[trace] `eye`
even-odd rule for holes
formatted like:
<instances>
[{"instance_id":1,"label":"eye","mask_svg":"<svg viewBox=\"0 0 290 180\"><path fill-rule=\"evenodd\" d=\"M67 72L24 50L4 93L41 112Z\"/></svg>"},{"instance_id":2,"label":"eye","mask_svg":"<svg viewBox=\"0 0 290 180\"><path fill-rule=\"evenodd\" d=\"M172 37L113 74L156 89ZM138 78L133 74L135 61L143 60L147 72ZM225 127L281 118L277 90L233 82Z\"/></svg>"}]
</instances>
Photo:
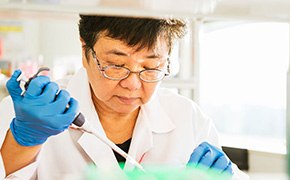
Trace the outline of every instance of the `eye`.
<instances>
[{"instance_id":1,"label":"eye","mask_svg":"<svg viewBox=\"0 0 290 180\"><path fill-rule=\"evenodd\" d=\"M148 69L149 70L160 69L164 67L164 63L159 63L155 64L157 63L154 63L150 64L149 66L149 64L145 66L142 67L147 70Z\"/></svg>"},{"instance_id":2,"label":"eye","mask_svg":"<svg viewBox=\"0 0 290 180\"><path fill-rule=\"evenodd\" d=\"M148 67L144 66L143 68L147 70L152 70L159 69L160 66Z\"/></svg>"},{"instance_id":3,"label":"eye","mask_svg":"<svg viewBox=\"0 0 290 180\"><path fill-rule=\"evenodd\" d=\"M124 64L118 64L111 62L107 61L109 62L104 63L107 65L105 66L112 66L119 67L123 67L126 65Z\"/></svg>"},{"instance_id":4,"label":"eye","mask_svg":"<svg viewBox=\"0 0 290 180\"><path fill-rule=\"evenodd\" d=\"M112 64L112 66L120 67L124 67L126 65L124 64Z\"/></svg>"}]
</instances>

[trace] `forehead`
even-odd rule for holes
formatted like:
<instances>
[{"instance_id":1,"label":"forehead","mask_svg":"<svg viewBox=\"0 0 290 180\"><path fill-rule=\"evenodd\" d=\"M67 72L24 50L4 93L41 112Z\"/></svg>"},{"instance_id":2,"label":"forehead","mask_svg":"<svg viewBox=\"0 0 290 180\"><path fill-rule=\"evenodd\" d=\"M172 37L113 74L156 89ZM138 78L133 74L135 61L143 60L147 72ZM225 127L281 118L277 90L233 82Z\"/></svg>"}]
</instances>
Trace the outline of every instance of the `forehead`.
<instances>
[{"instance_id":1,"label":"forehead","mask_svg":"<svg viewBox=\"0 0 290 180\"><path fill-rule=\"evenodd\" d=\"M104 35L100 35L97 40L94 47L97 51L106 51L114 49L127 52L128 54L141 53L161 54L168 54L169 50L169 49L166 38L161 36L157 38L156 42L155 42L153 47L149 48L148 47L140 48L140 45L138 44L135 46L129 46L127 42L117 39L112 38Z\"/></svg>"}]
</instances>

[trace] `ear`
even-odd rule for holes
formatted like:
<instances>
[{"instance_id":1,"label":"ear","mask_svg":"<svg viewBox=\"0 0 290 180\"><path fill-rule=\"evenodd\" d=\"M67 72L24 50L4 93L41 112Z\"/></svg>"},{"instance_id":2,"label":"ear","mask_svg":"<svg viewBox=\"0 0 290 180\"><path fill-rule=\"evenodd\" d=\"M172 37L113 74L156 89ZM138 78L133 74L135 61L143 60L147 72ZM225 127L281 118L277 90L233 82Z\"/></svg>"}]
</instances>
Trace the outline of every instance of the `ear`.
<instances>
[{"instance_id":1,"label":"ear","mask_svg":"<svg viewBox=\"0 0 290 180\"><path fill-rule=\"evenodd\" d=\"M80 37L80 39L83 55L85 51L85 48L84 48L86 44L84 40Z\"/></svg>"},{"instance_id":2,"label":"ear","mask_svg":"<svg viewBox=\"0 0 290 180\"><path fill-rule=\"evenodd\" d=\"M82 47L87 44L85 42L83 39L83 38L80 37L80 41L82 45Z\"/></svg>"},{"instance_id":3,"label":"ear","mask_svg":"<svg viewBox=\"0 0 290 180\"><path fill-rule=\"evenodd\" d=\"M82 58L82 63L84 68L87 68L88 66L88 62L86 57L83 53Z\"/></svg>"},{"instance_id":4,"label":"ear","mask_svg":"<svg viewBox=\"0 0 290 180\"><path fill-rule=\"evenodd\" d=\"M82 48L82 63L85 68L89 65L88 64L85 51L87 51L85 49L85 45L86 45L85 41L80 37L80 40Z\"/></svg>"}]
</instances>

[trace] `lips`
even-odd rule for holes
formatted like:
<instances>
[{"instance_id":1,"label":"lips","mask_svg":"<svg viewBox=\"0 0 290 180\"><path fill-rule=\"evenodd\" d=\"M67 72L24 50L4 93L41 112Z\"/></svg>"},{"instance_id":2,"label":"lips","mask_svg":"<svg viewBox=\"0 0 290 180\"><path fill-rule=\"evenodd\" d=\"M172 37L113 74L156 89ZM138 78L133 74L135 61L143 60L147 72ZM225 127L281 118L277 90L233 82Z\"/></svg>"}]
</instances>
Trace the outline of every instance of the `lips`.
<instances>
[{"instance_id":1,"label":"lips","mask_svg":"<svg viewBox=\"0 0 290 180\"><path fill-rule=\"evenodd\" d=\"M129 104L127 105L132 104L135 102L135 101L139 99L140 98L132 97L127 97L121 96L117 96L118 99L124 104Z\"/></svg>"}]
</instances>

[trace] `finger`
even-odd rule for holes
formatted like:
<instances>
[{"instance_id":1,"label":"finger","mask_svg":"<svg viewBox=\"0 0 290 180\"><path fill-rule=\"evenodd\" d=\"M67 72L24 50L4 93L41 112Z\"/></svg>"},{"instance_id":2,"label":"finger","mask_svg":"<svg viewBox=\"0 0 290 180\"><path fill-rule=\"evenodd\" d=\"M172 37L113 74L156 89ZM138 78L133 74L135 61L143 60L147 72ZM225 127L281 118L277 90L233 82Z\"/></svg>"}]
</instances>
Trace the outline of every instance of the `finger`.
<instances>
[{"instance_id":1,"label":"finger","mask_svg":"<svg viewBox=\"0 0 290 180\"><path fill-rule=\"evenodd\" d=\"M15 70L13 74L9 80L7 81L6 85L7 89L13 100L16 100L22 98L21 95L22 89L20 87L20 83L21 82L17 81L17 79L20 75L21 74L21 70Z\"/></svg>"},{"instance_id":2,"label":"finger","mask_svg":"<svg viewBox=\"0 0 290 180\"><path fill-rule=\"evenodd\" d=\"M49 77L45 76L37 76L37 77L31 80L24 97L28 96L27 97L31 96L33 97L38 96L43 93L44 88L50 81Z\"/></svg>"},{"instance_id":3,"label":"finger","mask_svg":"<svg viewBox=\"0 0 290 180\"><path fill-rule=\"evenodd\" d=\"M223 173L227 173L228 174L233 175L234 171L233 173L232 164L230 161L228 165L226 168L227 169L224 169Z\"/></svg>"},{"instance_id":4,"label":"finger","mask_svg":"<svg viewBox=\"0 0 290 180\"><path fill-rule=\"evenodd\" d=\"M78 101L77 101L73 98L71 98L69 102L69 107L65 113L62 115L66 117L67 118L63 118L66 120L65 126L62 128L68 128L69 126L70 125L71 125L78 112L79 104L78 106Z\"/></svg>"},{"instance_id":5,"label":"finger","mask_svg":"<svg viewBox=\"0 0 290 180\"><path fill-rule=\"evenodd\" d=\"M200 161L203 156L209 151L209 148L208 147L201 144L202 145L200 145L195 149L191 155L189 162L190 164L197 165Z\"/></svg>"},{"instance_id":6,"label":"finger","mask_svg":"<svg viewBox=\"0 0 290 180\"><path fill-rule=\"evenodd\" d=\"M65 113L67 109L69 106L69 102L71 97L70 96L69 92L65 90L60 90L60 91L56 98L54 103L50 104L53 105L56 111L55 112L59 114L61 114Z\"/></svg>"},{"instance_id":7,"label":"finger","mask_svg":"<svg viewBox=\"0 0 290 180\"><path fill-rule=\"evenodd\" d=\"M201 145L208 147L209 151L205 154L204 155L201 159L199 163L200 164L207 168L211 168L211 167L218 159L220 157L223 155L217 148L213 146L208 143L206 143L206 142Z\"/></svg>"},{"instance_id":8,"label":"finger","mask_svg":"<svg viewBox=\"0 0 290 180\"><path fill-rule=\"evenodd\" d=\"M56 95L55 101L52 102L48 104L45 104L45 107L41 109L41 114L45 116L58 115L59 115L63 114L66 110L68 106L70 100L70 96L68 92L64 90L61 90L57 96Z\"/></svg>"},{"instance_id":9,"label":"finger","mask_svg":"<svg viewBox=\"0 0 290 180\"><path fill-rule=\"evenodd\" d=\"M214 151L210 150L200 159L200 160L198 165L202 165L205 168L211 168L211 167L216 160L218 158L216 153Z\"/></svg>"},{"instance_id":10,"label":"finger","mask_svg":"<svg viewBox=\"0 0 290 180\"><path fill-rule=\"evenodd\" d=\"M76 116L77 112L78 112L79 106L78 101L73 98L70 98L69 104L69 108L67 110L64 114Z\"/></svg>"},{"instance_id":11,"label":"finger","mask_svg":"<svg viewBox=\"0 0 290 180\"><path fill-rule=\"evenodd\" d=\"M56 95L59 90L59 87L57 83L53 82L49 82L44 88L43 92L39 97L40 100L45 104L53 102L56 99L57 95Z\"/></svg>"},{"instance_id":12,"label":"finger","mask_svg":"<svg viewBox=\"0 0 290 180\"><path fill-rule=\"evenodd\" d=\"M224 156L221 156L216 160L212 166L212 168L216 169L216 171L221 172L223 172L228 166L230 162L228 158L227 157L223 155Z\"/></svg>"}]
</instances>

